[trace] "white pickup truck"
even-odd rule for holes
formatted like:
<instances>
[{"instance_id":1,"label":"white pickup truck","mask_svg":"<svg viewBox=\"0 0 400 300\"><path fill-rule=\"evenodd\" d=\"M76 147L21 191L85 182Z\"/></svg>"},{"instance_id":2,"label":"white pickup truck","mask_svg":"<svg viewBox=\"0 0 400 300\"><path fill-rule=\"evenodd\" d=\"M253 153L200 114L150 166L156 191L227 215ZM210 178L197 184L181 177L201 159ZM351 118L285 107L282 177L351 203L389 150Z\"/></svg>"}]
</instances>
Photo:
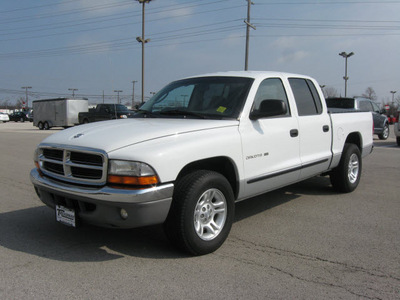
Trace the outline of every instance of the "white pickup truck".
<instances>
[{"instance_id":1,"label":"white pickup truck","mask_svg":"<svg viewBox=\"0 0 400 300\"><path fill-rule=\"evenodd\" d=\"M319 86L315 80L307 76L275 72L224 72L188 78L170 83L143 105L134 118L101 122L74 127L49 136L37 148L34 159L36 167L30 173L31 180L41 201L56 211L56 220L75 227L80 221L106 227L131 228L163 223L166 234L173 244L194 255L210 253L219 248L228 236L234 219L235 202L243 200L321 174L330 175L332 186L340 192L352 192L357 186L361 177L362 157L371 153L373 146L373 133L372 114L365 112L329 113Z\"/></svg>"}]
</instances>

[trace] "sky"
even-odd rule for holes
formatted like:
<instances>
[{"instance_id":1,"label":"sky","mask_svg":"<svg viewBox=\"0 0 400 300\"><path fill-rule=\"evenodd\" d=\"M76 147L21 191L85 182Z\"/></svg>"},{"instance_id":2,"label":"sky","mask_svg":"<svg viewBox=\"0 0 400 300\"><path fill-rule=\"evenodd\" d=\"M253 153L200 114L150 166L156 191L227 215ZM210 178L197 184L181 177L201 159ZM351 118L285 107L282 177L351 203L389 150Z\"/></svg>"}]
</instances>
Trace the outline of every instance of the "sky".
<instances>
[{"instance_id":1,"label":"sky","mask_svg":"<svg viewBox=\"0 0 400 300\"><path fill-rule=\"evenodd\" d=\"M76 97L87 97L91 103L102 103L104 95L105 103L115 103L118 92L122 103L131 102L134 85L135 102L141 101L142 69L142 45L136 38L142 36L142 4L134 0L0 0L0 104L13 103L25 95L27 86L29 100L63 97L71 97L73 88ZM250 29L248 70L281 71L307 75L316 79L319 83L343 96L345 92L345 60L339 53L355 52L348 60L348 79L347 96L362 95L369 86L376 92L377 102L392 102L392 91L398 91L393 97L400 102L400 1L346 0L253 0L250 11L250 22L256 29ZM153 0L145 5L145 40L145 63L144 94L145 100L171 81L190 76L213 72L243 70L245 63L245 53L247 6L247 0Z\"/></svg>"}]
</instances>

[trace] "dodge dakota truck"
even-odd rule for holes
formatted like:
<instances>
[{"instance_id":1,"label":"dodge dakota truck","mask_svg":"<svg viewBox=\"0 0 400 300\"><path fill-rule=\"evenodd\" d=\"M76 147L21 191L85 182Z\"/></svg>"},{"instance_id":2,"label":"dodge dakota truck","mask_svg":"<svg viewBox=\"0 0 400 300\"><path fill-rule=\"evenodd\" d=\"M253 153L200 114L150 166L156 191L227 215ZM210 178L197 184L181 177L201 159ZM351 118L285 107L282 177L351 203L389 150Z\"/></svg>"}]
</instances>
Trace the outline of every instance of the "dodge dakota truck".
<instances>
[{"instance_id":1,"label":"dodge dakota truck","mask_svg":"<svg viewBox=\"0 0 400 300\"><path fill-rule=\"evenodd\" d=\"M187 78L170 83L143 105L133 118L88 124L63 130L48 137L38 145L34 157L35 167L29 175L40 200L55 211L56 220L72 227L84 222L104 227L129 228L158 224L163 224L167 236L173 245L194 255L210 254L221 246L229 234L233 222L236 202L319 175L329 175L333 188L340 192L352 192L359 185L362 169L362 158L371 153L373 146L373 125L371 112L329 113L318 82L307 76L275 72L255 72L245 71L217 73Z\"/></svg>"}]
</instances>

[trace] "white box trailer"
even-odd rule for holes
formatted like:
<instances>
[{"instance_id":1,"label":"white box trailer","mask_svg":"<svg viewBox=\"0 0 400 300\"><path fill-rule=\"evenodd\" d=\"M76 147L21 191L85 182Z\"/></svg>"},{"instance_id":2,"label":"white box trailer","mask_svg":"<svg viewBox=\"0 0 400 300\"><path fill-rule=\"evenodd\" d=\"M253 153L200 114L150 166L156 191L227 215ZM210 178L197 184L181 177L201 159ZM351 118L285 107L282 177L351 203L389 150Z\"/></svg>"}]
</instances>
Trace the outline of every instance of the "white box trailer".
<instances>
[{"instance_id":1,"label":"white box trailer","mask_svg":"<svg viewBox=\"0 0 400 300\"><path fill-rule=\"evenodd\" d=\"M79 112L88 112L88 100L86 99L57 98L55 99L46 99L33 101L33 126L37 126L40 130L44 129L47 130L53 127L69 127L79 123L78 116Z\"/></svg>"}]
</instances>

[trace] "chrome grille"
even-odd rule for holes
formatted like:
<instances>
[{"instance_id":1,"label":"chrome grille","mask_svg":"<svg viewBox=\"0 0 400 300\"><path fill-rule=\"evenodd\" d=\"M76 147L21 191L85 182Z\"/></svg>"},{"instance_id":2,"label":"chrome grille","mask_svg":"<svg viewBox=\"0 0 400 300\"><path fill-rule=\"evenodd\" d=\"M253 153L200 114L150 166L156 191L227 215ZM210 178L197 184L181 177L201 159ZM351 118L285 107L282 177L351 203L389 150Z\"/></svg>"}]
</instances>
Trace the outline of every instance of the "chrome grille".
<instances>
[{"instance_id":1,"label":"chrome grille","mask_svg":"<svg viewBox=\"0 0 400 300\"><path fill-rule=\"evenodd\" d=\"M61 180L80 184L101 185L106 182L107 166L107 157L105 153L97 149L77 148L44 146L39 148L39 154L38 158L41 170L46 175Z\"/></svg>"}]
</instances>

